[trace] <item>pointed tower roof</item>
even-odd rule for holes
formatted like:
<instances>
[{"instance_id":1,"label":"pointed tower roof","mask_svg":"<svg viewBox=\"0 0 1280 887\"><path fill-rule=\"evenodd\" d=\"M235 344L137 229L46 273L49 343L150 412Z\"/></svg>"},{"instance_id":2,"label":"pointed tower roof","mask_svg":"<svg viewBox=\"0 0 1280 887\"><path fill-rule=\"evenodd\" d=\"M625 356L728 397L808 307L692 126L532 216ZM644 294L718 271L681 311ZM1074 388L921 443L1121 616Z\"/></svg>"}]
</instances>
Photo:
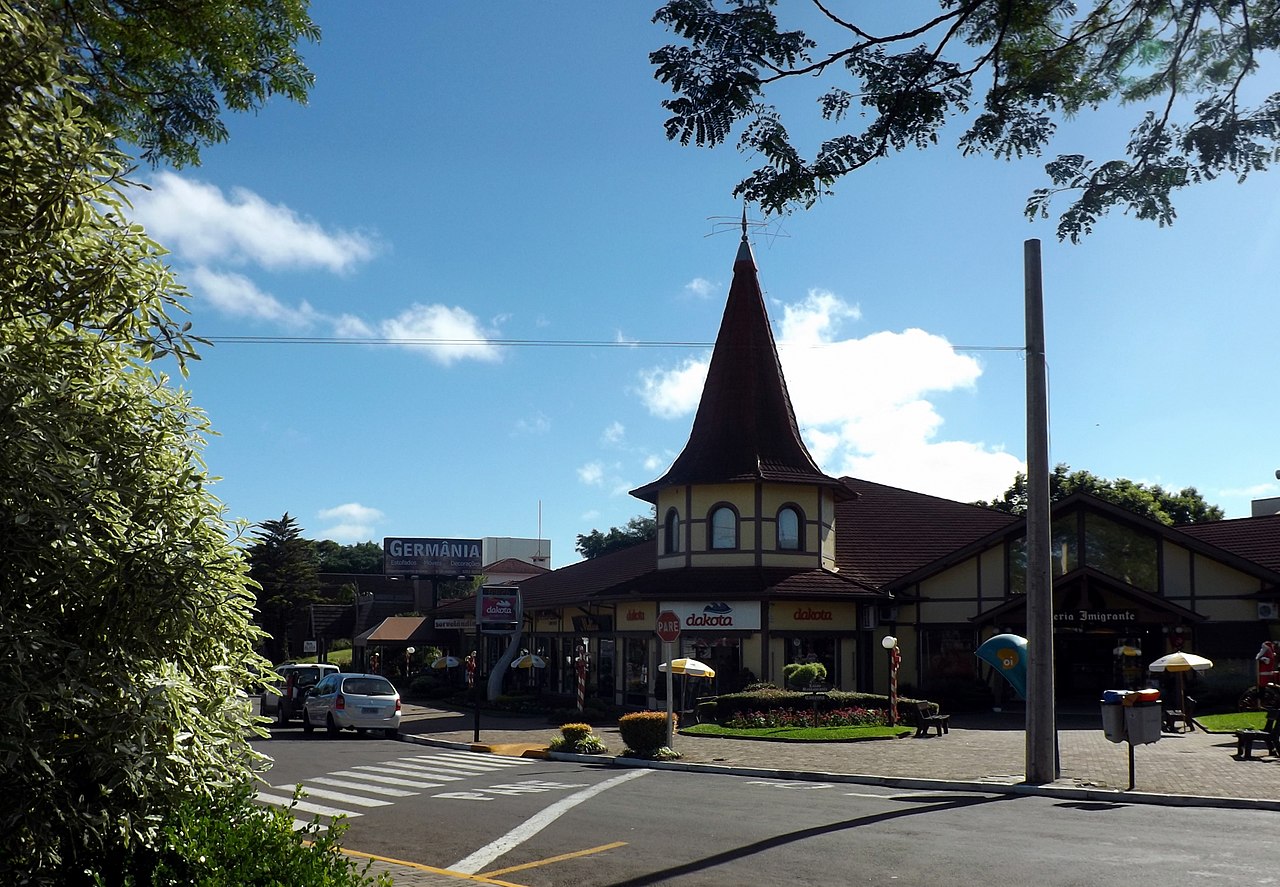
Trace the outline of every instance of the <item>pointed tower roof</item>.
<instances>
[{"instance_id":1,"label":"pointed tower roof","mask_svg":"<svg viewBox=\"0 0 1280 887\"><path fill-rule=\"evenodd\" d=\"M742 239L736 256L732 283L691 434L681 454L662 477L631 492L640 499L656 503L659 490L670 486L765 480L784 483L816 484L834 489L838 501L857 497L841 480L822 474L802 441L781 368L747 234L744 214Z\"/></svg>"}]
</instances>

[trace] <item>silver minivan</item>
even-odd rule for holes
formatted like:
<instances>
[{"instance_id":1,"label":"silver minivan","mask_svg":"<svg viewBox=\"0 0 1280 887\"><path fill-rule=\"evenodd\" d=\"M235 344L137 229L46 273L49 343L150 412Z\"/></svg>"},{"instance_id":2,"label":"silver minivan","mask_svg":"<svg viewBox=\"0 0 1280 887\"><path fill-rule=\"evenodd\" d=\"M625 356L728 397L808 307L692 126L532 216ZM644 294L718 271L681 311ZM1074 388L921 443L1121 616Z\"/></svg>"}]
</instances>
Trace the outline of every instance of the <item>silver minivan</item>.
<instances>
[{"instance_id":1,"label":"silver minivan","mask_svg":"<svg viewBox=\"0 0 1280 887\"><path fill-rule=\"evenodd\" d=\"M400 695L392 683L381 675L349 673L329 674L303 699L301 710L304 731L309 734L317 727L323 726L332 734L344 729L354 729L358 731L378 730L391 739L397 735L402 713Z\"/></svg>"}]
</instances>

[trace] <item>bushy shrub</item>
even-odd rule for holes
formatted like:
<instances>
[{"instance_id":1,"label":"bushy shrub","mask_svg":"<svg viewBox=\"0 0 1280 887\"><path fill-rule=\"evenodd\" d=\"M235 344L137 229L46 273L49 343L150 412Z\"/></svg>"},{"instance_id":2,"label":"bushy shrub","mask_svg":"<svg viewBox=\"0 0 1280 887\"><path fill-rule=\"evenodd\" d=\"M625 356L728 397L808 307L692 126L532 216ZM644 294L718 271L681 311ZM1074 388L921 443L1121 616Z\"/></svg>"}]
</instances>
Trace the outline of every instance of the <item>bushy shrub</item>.
<instances>
[{"instance_id":1,"label":"bushy shrub","mask_svg":"<svg viewBox=\"0 0 1280 887\"><path fill-rule=\"evenodd\" d=\"M626 747L624 755L651 757L666 746L667 717L665 712L646 711L629 713L621 717L618 722L619 733ZM678 717L673 713L673 730L678 724Z\"/></svg>"},{"instance_id":2,"label":"bushy shrub","mask_svg":"<svg viewBox=\"0 0 1280 887\"><path fill-rule=\"evenodd\" d=\"M827 670L823 664L815 662L786 664L783 670L785 684L791 688L799 689L825 681L827 676Z\"/></svg>"},{"instance_id":3,"label":"bushy shrub","mask_svg":"<svg viewBox=\"0 0 1280 887\"><path fill-rule=\"evenodd\" d=\"M126 887L251 887L368 887L375 884L390 887L390 879L384 875L376 879L368 875L369 862L362 866L339 851L339 842L347 826L339 820L326 830L317 819L295 831L293 811L253 803L253 788L248 783L207 796L190 795L166 814L153 841L105 849L95 857L81 857L79 871L67 874L63 884L88 885L116 884Z\"/></svg>"},{"instance_id":4,"label":"bushy shrub","mask_svg":"<svg viewBox=\"0 0 1280 887\"><path fill-rule=\"evenodd\" d=\"M593 734L591 724L580 723L568 723L561 726L561 736L554 738L550 744L550 749L553 751L582 754L603 754L608 750L603 741L597 736Z\"/></svg>"}]
</instances>

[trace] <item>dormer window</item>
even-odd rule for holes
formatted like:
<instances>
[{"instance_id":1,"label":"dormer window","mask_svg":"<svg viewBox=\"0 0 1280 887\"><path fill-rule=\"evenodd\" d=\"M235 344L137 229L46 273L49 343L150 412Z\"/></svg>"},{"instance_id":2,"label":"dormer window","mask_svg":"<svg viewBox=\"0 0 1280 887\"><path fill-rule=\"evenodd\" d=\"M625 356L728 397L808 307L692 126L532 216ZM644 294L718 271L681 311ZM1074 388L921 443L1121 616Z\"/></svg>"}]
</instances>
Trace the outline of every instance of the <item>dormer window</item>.
<instances>
[{"instance_id":1,"label":"dormer window","mask_svg":"<svg viewBox=\"0 0 1280 887\"><path fill-rule=\"evenodd\" d=\"M729 550L738 548L738 517L736 511L729 505L720 505L713 509L710 516L710 548L714 550Z\"/></svg>"},{"instance_id":2,"label":"dormer window","mask_svg":"<svg viewBox=\"0 0 1280 887\"><path fill-rule=\"evenodd\" d=\"M803 548L803 541L801 537L801 528L802 524L798 509L793 506L784 506L778 511L776 520L777 546L778 550L797 551Z\"/></svg>"},{"instance_id":3,"label":"dormer window","mask_svg":"<svg viewBox=\"0 0 1280 887\"><path fill-rule=\"evenodd\" d=\"M678 510L673 507L668 510L664 523L663 548L663 554L674 554L680 551L680 522Z\"/></svg>"}]
</instances>

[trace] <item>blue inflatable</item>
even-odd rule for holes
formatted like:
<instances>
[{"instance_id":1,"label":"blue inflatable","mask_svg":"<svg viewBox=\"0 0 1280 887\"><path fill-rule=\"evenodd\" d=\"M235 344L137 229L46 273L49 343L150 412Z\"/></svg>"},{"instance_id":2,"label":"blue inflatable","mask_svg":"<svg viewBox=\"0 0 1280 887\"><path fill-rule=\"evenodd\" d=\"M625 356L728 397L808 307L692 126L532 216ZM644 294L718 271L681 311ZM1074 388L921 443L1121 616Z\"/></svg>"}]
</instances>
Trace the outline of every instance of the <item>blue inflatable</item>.
<instances>
[{"instance_id":1,"label":"blue inflatable","mask_svg":"<svg viewBox=\"0 0 1280 887\"><path fill-rule=\"evenodd\" d=\"M1026 698L1027 639L1013 634L1001 634L992 637L983 643L975 652L976 656L991 666L1008 681L1022 698Z\"/></svg>"}]
</instances>

